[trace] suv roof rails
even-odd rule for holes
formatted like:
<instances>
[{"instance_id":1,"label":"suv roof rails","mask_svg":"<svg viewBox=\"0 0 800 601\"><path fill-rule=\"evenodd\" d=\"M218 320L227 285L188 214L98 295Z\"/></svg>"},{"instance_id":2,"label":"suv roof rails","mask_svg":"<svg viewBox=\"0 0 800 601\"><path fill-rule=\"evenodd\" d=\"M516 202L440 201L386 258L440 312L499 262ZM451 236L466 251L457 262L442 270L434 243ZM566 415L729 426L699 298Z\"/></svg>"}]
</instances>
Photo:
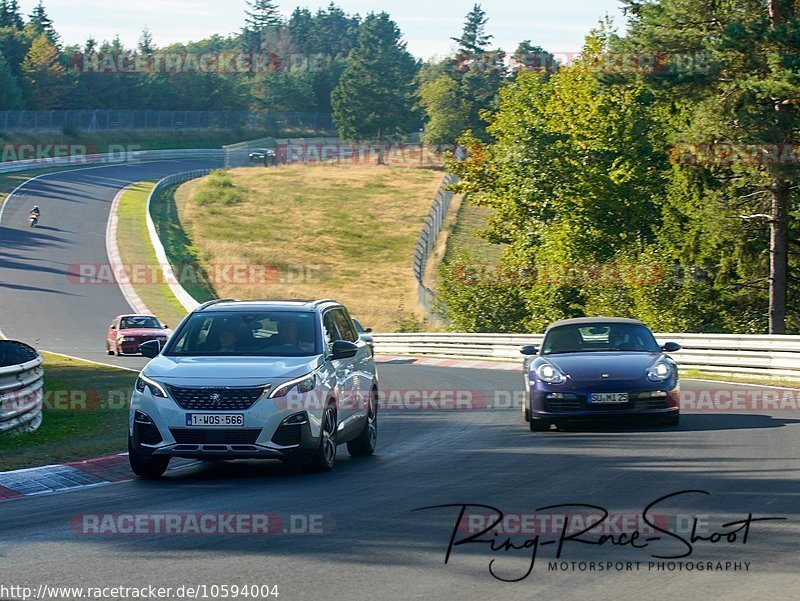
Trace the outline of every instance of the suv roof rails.
<instances>
[{"instance_id":1,"label":"suv roof rails","mask_svg":"<svg viewBox=\"0 0 800 601\"><path fill-rule=\"evenodd\" d=\"M319 300L311 301L309 304L313 306L322 305L320 304L329 303L334 303L338 304L337 300L331 299L317 299Z\"/></svg>"},{"instance_id":2,"label":"suv roof rails","mask_svg":"<svg viewBox=\"0 0 800 601\"><path fill-rule=\"evenodd\" d=\"M213 299L201 304L196 310L202 310L208 307L219 303L226 302L236 301L239 299L229 298L223 299Z\"/></svg>"}]
</instances>

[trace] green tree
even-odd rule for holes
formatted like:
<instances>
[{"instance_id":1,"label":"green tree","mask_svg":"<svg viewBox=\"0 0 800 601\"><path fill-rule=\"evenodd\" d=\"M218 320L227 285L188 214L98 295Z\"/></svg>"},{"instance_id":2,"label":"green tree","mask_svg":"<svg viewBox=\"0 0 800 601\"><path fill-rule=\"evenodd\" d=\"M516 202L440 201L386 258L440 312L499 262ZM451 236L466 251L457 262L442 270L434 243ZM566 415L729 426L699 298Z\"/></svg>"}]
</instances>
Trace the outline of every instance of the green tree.
<instances>
[{"instance_id":1,"label":"green tree","mask_svg":"<svg viewBox=\"0 0 800 601\"><path fill-rule=\"evenodd\" d=\"M460 135L470 127L470 115L472 108L468 99L464 97L457 79L449 75L443 74L437 78L422 84L419 91L419 104L428 116L422 138L427 144L438 145L452 144Z\"/></svg>"},{"instance_id":2,"label":"green tree","mask_svg":"<svg viewBox=\"0 0 800 601\"><path fill-rule=\"evenodd\" d=\"M626 5L631 17L629 46L640 52L664 57L649 79L673 114L671 142L676 146L677 161L669 205L677 228L689 224L692 237L673 235L675 246L694 261L713 265L718 273L715 284L727 302L732 324L777 334L800 330L796 299L798 263L792 245L800 228L797 222L798 186L800 179L792 149L800 127L800 75L797 58L800 53L800 16L796 0L781 0L716 2L712 0L663 0L651 4L627 0ZM746 323L735 320L737 314L746 316ZM768 305L767 315L756 307Z\"/></svg>"},{"instance_id":3,"label":"green tree","mask_svg":"<svg viewBox=\"0 0 800 601\"><path fill-rule=\"evenodd\" d=\"M58 50L49 40L46 34L42 34L34 40L22 64L25 85L30 103L32 109L42 110L63 108L68 93L68 81L65 69L61 63Z\"/></svg>"},{"instance_id":4,"label":"green tree","mask_svg":"<svg viewBox=\"0 0 800 601\"><path fill-rule=\"evenodd\" d=\"M10 27L18 30L22 30L24 26L24 22L21 13L17 0L0 0L0 28L6 27Z\"/></svg>"},{"instance_id":5,"label":"green tree","mask_svg":"<svg viewBox=\"0 0 800 601\"><path fill-rule=\"evenodd\" d=\"M458 191L470 194L471 201L495 209L485 234L489 241L507 244L499 279L495 276L454 280L445 273L445 308L450 319L463 312L483 316L483 320L504 319L504 313L483 302L485 290L503 286L523 295L527 312L526 330L537 331L556 318L582 316L600 289L637 286L636 277L618 266L619 278L595 277L600 267L622 265L656 242L661 219L660 207L665 193L664 174L669 168L652 93L642 83L603 88L588 67L608 49L608 35L602 28L588 37L580 60L550 76L546 73L523 72L501 92L500 110L493 116L488 131L495 142L487 144L469 135L462 140L469 150L468 158L451 166L461 178ZM639 310L628 292L626 302L632 314ZM452 302L469 298L470 289L475 300L471 306Z\"/></svg>"},{"instance_id":6,"label":"green tree","mask_svg":"<svg viewBox=\"0 0 800 601\"><path fill-rule=\"evenodd\" d=\"M247 0L247 5L250 10L245 10L245 25L243 31L243 45L246 51L255 52L262 50L263 37L269 29L279 27L282 23L282 19L277 5L269 0Z\"/></svg>"},{"instance_id":7,"label":"green tree","mask_svg":"<svg viewBox=\"0 0 800 601\"><path fill-rule=\"evenodd\" d=\"M377 14L370 13L360 28L358 46L349 54L348 63L337 86L331 94L331 102L335 121L342 137L354 140L386 137L409 130L415 122L414 103L414 81L418 68L416 61L407 50L397 26L385 12Z\"/></svg>"},{"instance_id":8,"label":"green tree","mask_svg":"<svg viewBox=\"0 0 800 601\"><path fill-rule=\"evenodd\" d=\"M486 127L485 112L496 110L499 90L507 83L507 71L504 52L500 50L489 50L489 42L493 38L484 31L488 18L478 3L467 16L461 38L451 38L459 43L459 50L455 56L440 63L427 65L421 74L419 86L420 105L428 119L422 137L428 144L453 144L464 131L470 130L481 139L486 139ZM453 99L457 99L456 104L451 103ZM462 114L456 115L456 109Z\"/></svg>"},{"instance_id":9,"label":"green tree","mask_svg":"<svg viewBox=\"0 0 800 601\"><path fill-rule=\"evenodd\" d=\"M24 108L22 93L17 80L4 57L0 52L0 110L16 110Z\"/></svg>"},{"instance_id":10,"label":"green tree","mask_svg":"<svg viewBox=\"0 0 800 601\"><path fill-rule=\"evenodd\" d=\"M59 37L54 27L53 21L47 15L42 0L40 0L33 9L29 17L29 21L28 26L32 29L34 38L44 34L53 46L58 46Z\"/></svg>"},{"instance_id":11,"label":"green tree","mask_svg":"<svg viewBox=\"0 0 800 601\"><path fill-rule=\"evenodd\" d=\"M482 53L488 50L493 36L486 33L486 26L488 19L485 12L480 5L476 3L467 15L465 24L462 33L461 37L451 39L459 44L458 52L466 55Z\"/></svg>"}]
</instances>

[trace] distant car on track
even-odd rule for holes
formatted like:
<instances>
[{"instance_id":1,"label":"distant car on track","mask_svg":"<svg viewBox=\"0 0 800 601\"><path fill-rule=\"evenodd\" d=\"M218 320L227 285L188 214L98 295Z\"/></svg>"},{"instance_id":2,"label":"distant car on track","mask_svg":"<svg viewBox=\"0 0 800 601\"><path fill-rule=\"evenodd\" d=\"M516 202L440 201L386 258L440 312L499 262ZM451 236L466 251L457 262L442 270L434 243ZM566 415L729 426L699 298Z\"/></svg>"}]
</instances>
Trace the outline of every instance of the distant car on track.
<instances>
[{"instance_id":1,"label":"distant car on track","mask_svg":"<svg viewBox=\"0 0 800 601\"><path fill-rule=\"evenodd\" d=\"M530 344L523 347L526 398L522 412L532 431L541 431L572 421L594 421L610 418L626 418L646 419L669 425L677 425L679 421L679 390L677 366L667 353L679 351L681 346L671 341L659 347L651 330L642 322L630 319L597 317L562 320L551 324L546 331L541 350Z\"/></svg>"},{"instance_id":2,"label":"distant car on track","mask_svg":"<svg viewBox=\"0 0 800 601\"><path fill-rule=\"evenodd\" d=\"M249 160L253 163L259 163L267 166L276 165L276 151L272 148L263 148L261 149L255 149L249 153Z\"/></svg>"},{"instance_id":3,"label":"distant car on track","mask_svg":"<svg viewBox=\"0 0 800 601\"><path fill-rule=\"evenodd\" d=\"M131 314L129 315L120 315L114 318L107 331L106 350L109 355L131 355L140 354L139 345L152 340L158 341L163 347L169 336L169 331L166 324L162 324L157 318L151 315L141 315Z\"/></svg>"}]
</instances>

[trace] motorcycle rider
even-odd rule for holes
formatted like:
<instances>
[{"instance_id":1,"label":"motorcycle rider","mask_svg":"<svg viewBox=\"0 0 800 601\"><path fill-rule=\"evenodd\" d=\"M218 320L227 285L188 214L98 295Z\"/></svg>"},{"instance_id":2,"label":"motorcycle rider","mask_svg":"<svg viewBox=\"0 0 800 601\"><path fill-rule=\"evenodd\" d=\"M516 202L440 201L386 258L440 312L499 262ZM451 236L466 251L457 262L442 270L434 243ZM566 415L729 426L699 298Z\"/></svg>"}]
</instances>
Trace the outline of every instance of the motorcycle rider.
<instances>
[{"instance_id":1,"label":"motorcycle rider","mask_svg":"<svg viewBox=\"0 0 800 601\"><path fill-rule=\"evenodd\" d=\"M30 210L29 215L29 220L34 220L38 223L40 216L40 210L38 206L39 205L34 205L34 207Z\"/></svg>"}]
</instances>

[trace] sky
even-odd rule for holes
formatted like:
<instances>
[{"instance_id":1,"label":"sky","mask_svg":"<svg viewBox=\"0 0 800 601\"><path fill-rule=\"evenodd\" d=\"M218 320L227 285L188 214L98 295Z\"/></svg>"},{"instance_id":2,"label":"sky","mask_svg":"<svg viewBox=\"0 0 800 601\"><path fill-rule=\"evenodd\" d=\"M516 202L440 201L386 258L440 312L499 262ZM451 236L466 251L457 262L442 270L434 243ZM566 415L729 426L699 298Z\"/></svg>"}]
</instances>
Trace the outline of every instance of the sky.
<instances>
[{"instance_id":1,"label":"sky","mask_svg":"<svg viewBox=\"0 0 800 601\"><path fill-rule=\"evenodd\" d=\"M149 27L157 45L198 40L213 34L226 35L240 30L244 19L245 0L44 0L45 8L65 44L82 44L90 35L99 41L111 40L117 33L127 47L135 46L144 27ZM606 14L611 15L622 30L624 21L617 0L485 0L482 5L489 18L487 29L494 37L495 46L512 52L519 41L528 39L554 53L573 53L580 50L584 36ZM445 2L432 0L340 0L335 3L348 13L388 12L400 28L412 54L424 59L448 54L455 46L448 38L459 36L465 16L472 8L475 0L449 0ZM288 0L275 2L287 17L296 6L306 6L313 11L326 7L330 0L315 1ZM38 0L20 0L20 5L26 16Z\"/></svg>"}]
</instances>

